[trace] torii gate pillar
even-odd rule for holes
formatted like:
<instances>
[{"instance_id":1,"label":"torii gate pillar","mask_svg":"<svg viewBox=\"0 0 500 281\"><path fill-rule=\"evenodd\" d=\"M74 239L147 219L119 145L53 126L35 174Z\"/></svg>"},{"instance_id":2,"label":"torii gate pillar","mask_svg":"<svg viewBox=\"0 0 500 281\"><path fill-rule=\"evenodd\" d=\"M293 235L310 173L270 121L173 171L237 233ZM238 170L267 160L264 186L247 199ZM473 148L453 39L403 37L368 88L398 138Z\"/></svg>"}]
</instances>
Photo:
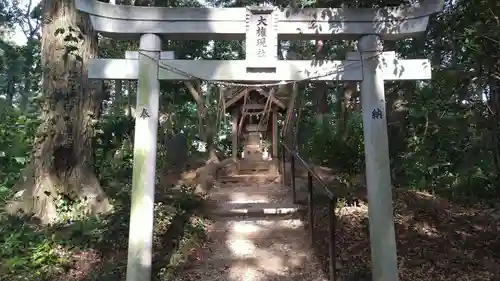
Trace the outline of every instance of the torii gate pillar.
<instances>
[{"instance_id":1,"label":"torii gate pillar","mask_svg":"<svg viewBox=\"0 0 500 281\"><path fill-rule=\"evenodd\" d=\"M386 113L386 106L384 90L384 81L382 64L383 56L379 55L383 52L382 40L376 35L367 35L360 38L358 42L358 49L361 55L363 80L361 82L361 97L363 120L366 176L369 210L369 224L373 281L398 281L398 275L395 233L393 213L392 190L390 175L390 169Z\"/></svg>"},{"instance_id":2,"label":"torii gate pillar","mask_svg":"<svg viewBox=\"0 0 500 281\"><path fill-rule=\"evenodd\" d=\"M158 118L160 83L158 77L158 71L161 48L161 40L159 36L152 34L143 34L140 39L140 47L138 55L139 70L135 125L132 192L127 265L127 281L134 281L151 280L152 246L154 214L154 207L156 156Z\"/></svg>"}]
</instances>

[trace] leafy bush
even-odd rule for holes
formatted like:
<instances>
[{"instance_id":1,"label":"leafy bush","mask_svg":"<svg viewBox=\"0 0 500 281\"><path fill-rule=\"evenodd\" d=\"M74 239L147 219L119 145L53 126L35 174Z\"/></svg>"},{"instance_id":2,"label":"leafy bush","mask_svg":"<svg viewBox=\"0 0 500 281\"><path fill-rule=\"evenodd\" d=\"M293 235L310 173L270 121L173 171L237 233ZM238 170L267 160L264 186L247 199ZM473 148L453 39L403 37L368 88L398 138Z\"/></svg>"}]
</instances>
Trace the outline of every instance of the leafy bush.
<instances>
[{"instance_id":1,"label":"leafy bush","mask_svg":"<svg viewBox=\"0 0 500 281\"><path fill-rule=\"evenodd\" d=\"M9 107L3 107L0 102L0 168L0 195L6 192L5 188L8 188L16 182L20 175L20 171L24 168L29 156L34 135L38 123L35 118L23 115L16 109Z\"/></svg>"},{"instance_id":2,"label":"leafy bush","mask_svg":"<svg viewBox=\"0 0 500 281\"><path fill-rule=\"evenodd\" d=\"M63 247L61 241L50 235L42 228L37 228L34 224L29 224L27 218L8 217L4 215L0 217L0 232L2 235L0 238L0 280L45 280L51 276L59 273L70 265L70 260L69 251Z\"/></svg>"},{"instance_id":3,"label":"leafy bush","mask_svg":"<svg viewBox=\"0 0 500 281\"><path fill-rule=\"evenodd\" d=\"M305 152L314 162L330 167L334 168L338 171L350 175L355 175L361 172L364 168L364 155L363 138L362 119L361 114L354 113L348 123L349 134L347 134L347 139L344 139L344 133L338 123L333 117L329 117L323 124L318 123L314 123L309 126L312 132L307 145L309 151Z\"/></svg>"}]
</instances>

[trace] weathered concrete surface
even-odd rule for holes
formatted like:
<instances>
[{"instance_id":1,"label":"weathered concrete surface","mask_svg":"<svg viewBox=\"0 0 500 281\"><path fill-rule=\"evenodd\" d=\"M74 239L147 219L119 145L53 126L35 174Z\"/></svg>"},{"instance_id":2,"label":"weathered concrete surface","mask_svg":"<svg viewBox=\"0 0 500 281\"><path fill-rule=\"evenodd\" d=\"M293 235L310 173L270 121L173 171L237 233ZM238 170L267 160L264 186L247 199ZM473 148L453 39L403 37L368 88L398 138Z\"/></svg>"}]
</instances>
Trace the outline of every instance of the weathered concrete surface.
<instances>
[{"instance_id":1,"label":"weathered concrete surface","mask_svg":"<svg viewBox=\"0 0 500 281\"><path fill-rule=\"evenodd\" d=\"M142 34L149 33L168 35L169 39L196 40L214 39L239 40L244 39L247 28L246 18L247 8L171 8L149 7L136 7L121 5L113 5L93 0L75 0L77 9L90 14L92 23L95 29L106 36L117 38L138 37ZM358 35L369 34L378 34L384 39L395 40L412 36L426 30L429 15L442 11L444 0L437 0L412 7L407 6L373 9L331 8L301 9L283 9L279 11L278 36L279 40L338 39L357 39Z\"/></svg>"}]
</instances>

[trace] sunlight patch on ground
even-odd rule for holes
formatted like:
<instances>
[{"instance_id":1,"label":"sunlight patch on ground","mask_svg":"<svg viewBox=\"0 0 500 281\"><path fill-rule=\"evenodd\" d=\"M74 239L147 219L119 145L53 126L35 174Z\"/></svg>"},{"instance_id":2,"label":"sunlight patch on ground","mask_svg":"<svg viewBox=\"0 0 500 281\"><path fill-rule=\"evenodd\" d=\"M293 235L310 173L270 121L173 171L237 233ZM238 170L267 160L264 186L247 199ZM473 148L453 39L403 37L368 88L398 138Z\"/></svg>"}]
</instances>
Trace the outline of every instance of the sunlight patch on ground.
<instances>
[{"instance_id":1,"label":"sunlight patch on ground","mask_svg":"<svg viewBox=\"0 0 500 281\"><path fill-rule=\"evenodd\" d=\"M364 204L357 206L347 206L343 207L338 210L338 215L342 216L347 215L354 215L361 216L363 217L368 216L368 205L362 205Z\"/></svg>"},{"instance_id":2,"label":"sunlight patch on ground","mask_svg":"<svg viewBox=\"0 0 500 281\"><path fill-rule=\"evenodd\" d=\"M271 205L271 200L268 196L264 195L254 194L250 195L244 192L234 192L229 195L228 205L233 204L264 204L269 203ZM263 208L257 209L257 207L252 208L252 206L241 208L235 207L230 210L230 212L243 214L247 214L253 212L258 212L264 214L287 214L297 212L299 209L295 207L273 207L269 206L268 208L264 205Z\"/></svg>"},{"instance_id":3,"label":"sunlight patch on ground","mask_svg":"<svg viewBox=\"0 0 500 281\"><path fill-rule=\"evenodd\" d=\"M245 263L245 267L249 269L256 269L251 272L264 272L265 274L280 275L285 275L290 268L300 266L305 258L307 254L287 249L282 243L275 244L269 249L261 249L256 246L252 240L248 239L229 239L226 244L235 258L246 259L253 261ZM232 268L237 268L242 265L234 264L233 263ZM288 256L293 257L293 262L289 261Z\"/></svg>"},{"instance_id":4,"label":"sunlight patch on ground","mask_svg":"<svg viewBox=\"0 0 500 281\"><path fill-rule=\"evenodd\" d=\"M232 253L234 257L242 258L251 256L253 257L257 251L257 247L252 243L252 241L245 239L229 239L226 243L226 244Z\"/></svg>"},{"instance_id":5,"label":"sunlight patch on ground","mask_svg":"<svg viewBox=\"0 0 500 281\"><path fill-rule=\"evenodd\" d=\"M285 275L288 268L285 264L285 260L280 256L278 256L268 251L263 251L261 250L259 254L261 258L259 259L258 264L259 268L267 273L270 273L274 275Z\"/></svg>"},{"instance_id":6,"label":"sunlight patch on ground","mask_svg":"<svg viewBox=\"0 0 500 281\"><path fill-rule=\"evenodd\" d=\"M436 228L430 225L429 223L425 222L417 222L414 227L414 230L418 233L422 235L426 235L426 236L435 238L440 237L439 232Z\"/></svg>"},{"instance_id":7,"label":"sunlight patch on ground","mask_svg":"<svg viewBox=\"0 0 500 281\"><path fill-rule=\"evenodd\" d=\"M431 199L438 199L438 197L434 196L436 195L430 193L426 191L414 191L414 193L422 198Z\"/></svg>"},{"instance_id":8,"label":"sunlight patch on ground","mask_svg":"<svg viewBox=\"0 0 500 281\"><path fill-rule=\"evenodd\" d=\"M297 268L302 267L307 257L307 256L303 251L302 253L289 257L288 262L291 267Z\"/></svg>"},{"instance_id":9,"label":"sunlight patch on ground","mask_svg":"<svg viewBox=\"0 0 500 281\"><path fill-rule=\"evenodd\" d=\"M230 195L228 202L229 203L234 204L255 203L269 203L269 200L270 201L268 197L264 195L249 195L243 192L235 192Z\"/></svg>"},{"instance_id":10,"label":"sunlight patch on ground","mask_svg":"<svg viewBox=\"0 0 500 281\"><path fill-rule=\"evenodd\" d=\"M230 268L229 272L229 276L231 280L238 281L257 281L264 280L266 279L266 275L255 268L249 267L248 266L243 264L244 265L234 265Z\"/></svg>"},{"instance_id":11,"label":"sunlight patch on ground","mask_svg":"<svg viewBox=\"0 0 500 281\"><path fill-rule=\"evenodd\" d=\"M264 208L263 211L264 214L286 214L293 213L298 211L298 208Z\"/></svg>"},{"instance_id":12,"label":"sunlight patch on ground","mask_svg":"<svg viewBox=\"0 0 500 281\"><path fill-rule=\"evenodd\" d=\"M229 272L230 279L236 281L262 281L267 280L270 275L275 276L286 276L291 268L301 267L307 258L307 254L294 246L286 242L274 243L269 240L277 238L265 238L266 235L259 239L252 239L253 235L270 232L277 232L278 237L280 231L286 231L286 229L297 229L302 227L303 223L298 219L268 220L263 219L255 221L235 221L226 223L229 230L225 243L234 258L240 260L231 264ZM268 246L263 246L260 244L271 244ZM282 241L282 238L277 239Z\"/></svg>"},{"instance_id":13,"label":"sunlight patch on ground","mask_svg":"<svg viewBox=\"0 0 500 281\"><path fill-rule=\"evenodd\" d=\"M300 209L296 208L264 208L258 209L252 208L254 209L248 208L233 208L229 210L229 212L241 214L246 214L259 212L259 213L271 215L280 214L289 214L297 212Z\"/></svg>"},{"instance_id":14,"label":"sunlight patch on ground","mask_svg":"<svg viewBox=\"0 0 500 281\"><path fill-rule=\"evenodd\" d=\"M277 220L273 221L269 220L259 220L252 222L255 226L256 225L268 228L279 228L292 229L296 229L300 228L304 226L304 223L299 219L280 219L282 220Z\"/></svg>"},{"instance_id":15,"label":"sunlight patch on ground","mask_svg":"<svg viewBox=\"0 0 500 281\"><path fill-rule=\"evenodd\" d=\"M258 232L262 231L262 227L259 225L253 222L239 221L235 222L229 222L228 225L232 230L231 229L232 234L249 234Z\"/></svg>"},{"instance_id":16,"label":"sunlight patch on ground","mask_svg":"<svg viewBox=\"0 0 500 281\"><path fill-rule=\"evenodd\" d=\"M298 229L303 227L303 222L299 219L284 219L282 220L274 220L276 221L268 220L244 221L232 221L227 223L227 227L231 230L231 234L249 234L268 230L289 229Z\"/></svg>"}]
</instances>

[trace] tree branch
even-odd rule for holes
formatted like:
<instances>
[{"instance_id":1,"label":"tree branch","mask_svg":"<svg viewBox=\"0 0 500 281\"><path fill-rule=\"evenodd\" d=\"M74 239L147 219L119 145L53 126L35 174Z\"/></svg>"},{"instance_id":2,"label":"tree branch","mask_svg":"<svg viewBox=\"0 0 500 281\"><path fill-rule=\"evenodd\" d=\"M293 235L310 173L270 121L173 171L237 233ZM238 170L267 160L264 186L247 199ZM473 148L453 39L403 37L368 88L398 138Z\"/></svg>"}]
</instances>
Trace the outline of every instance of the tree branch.
<instances>
[{"instance_id":1,"label":"tree branch","mask_svg":"<svg viewBox=\"0 0 500 281\"><path fill-rule=\"evenodd\" d=\"M192 83L188 81L189 82L184 82L184 83L193 97L196 103L199 110L203 110L203 116L205 112L205 105L203 99L195 87Z\"/></svg>"}]
</instances>

